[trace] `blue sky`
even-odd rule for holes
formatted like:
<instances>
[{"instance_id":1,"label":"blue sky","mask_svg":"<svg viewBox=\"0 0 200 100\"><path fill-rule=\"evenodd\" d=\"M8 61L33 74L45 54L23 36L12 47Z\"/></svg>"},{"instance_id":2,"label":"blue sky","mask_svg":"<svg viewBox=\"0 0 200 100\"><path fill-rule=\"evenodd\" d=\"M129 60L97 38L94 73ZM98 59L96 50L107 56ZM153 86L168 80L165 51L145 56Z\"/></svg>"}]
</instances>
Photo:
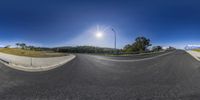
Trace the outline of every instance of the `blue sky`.
<instances>
[{"instance_id":1,"label":"blue sky","mask_svg":"<svg viewBox=\"0 0 200 100\"><path fill-rule=\"evenodd\" d=\"M158 45L167 46L171 45L176 47L181 48L188 44L193 44L197 45L200 44L200 6L200 1L196 0L83 0L35 0L30 1L28 0L2 0L0 3L0 45L14 44L17 42L24 42L38 46L44 46L48 47L59 46L65 46L69 45L73 46L80 45L91 45L107 47L113 47L113 35L112 31L108 29L104 34L103 38L99 39L95 38L96 27L98 26L102 29L106 28L110 26L114 28L117 32L117 47L122 48L125 44L130 43L138 36L145 36L151 39L153 45Z\"/></svg>"}]
</instances>

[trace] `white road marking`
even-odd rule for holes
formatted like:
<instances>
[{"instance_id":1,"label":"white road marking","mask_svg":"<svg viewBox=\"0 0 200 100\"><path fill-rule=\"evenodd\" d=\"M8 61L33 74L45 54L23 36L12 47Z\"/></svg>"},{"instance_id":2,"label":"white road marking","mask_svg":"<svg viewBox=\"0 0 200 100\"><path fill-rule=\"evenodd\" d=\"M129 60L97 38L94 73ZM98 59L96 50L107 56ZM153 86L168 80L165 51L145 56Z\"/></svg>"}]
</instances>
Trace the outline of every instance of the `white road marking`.
<instances>
[{"instance_id":1,"label":"white road marking","mask_svg":"<svg viewBox=\"0 0 200 100\"><path fill-rule=\"evenodd\" d=\"M119 60L107 58L99 57L95 56L97 57L94 57L100 60L103 60L117 62L132 62L143 61L157 58L163 56L176 52L174 51L172 52L170 52L156 56L148 58L141 59L127 60Z\"/></svg>"}]
</instances>

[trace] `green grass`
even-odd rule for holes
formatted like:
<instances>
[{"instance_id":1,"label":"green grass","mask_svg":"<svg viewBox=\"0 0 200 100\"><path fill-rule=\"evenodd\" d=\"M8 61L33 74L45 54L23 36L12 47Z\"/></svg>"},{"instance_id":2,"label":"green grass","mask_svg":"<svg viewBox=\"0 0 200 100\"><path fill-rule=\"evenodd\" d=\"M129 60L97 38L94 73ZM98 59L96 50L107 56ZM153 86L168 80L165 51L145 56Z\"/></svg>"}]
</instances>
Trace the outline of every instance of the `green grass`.
<instances>
[{"instance_id":1,"label":"green grass","mask_svg":"<svg viewBox=\"0 0 200 100\"><path fill-rule=\"evenodd\" d=\"M53 57L64 56L67 54L61 53L50 52L44 51L40 51L26 50L15 48L0 48L0 52L9 54L21 56L34 57Z\"/></svg>"},{"instance_id":2,"label":"green grass","mask_svg":"<svg viewBox=\"0 0 200 100\"><path fill-rule=\"evenodd\" d=\"M200 49L196 49L192 51L200 52Z\"/></svg>"}]
</instances>

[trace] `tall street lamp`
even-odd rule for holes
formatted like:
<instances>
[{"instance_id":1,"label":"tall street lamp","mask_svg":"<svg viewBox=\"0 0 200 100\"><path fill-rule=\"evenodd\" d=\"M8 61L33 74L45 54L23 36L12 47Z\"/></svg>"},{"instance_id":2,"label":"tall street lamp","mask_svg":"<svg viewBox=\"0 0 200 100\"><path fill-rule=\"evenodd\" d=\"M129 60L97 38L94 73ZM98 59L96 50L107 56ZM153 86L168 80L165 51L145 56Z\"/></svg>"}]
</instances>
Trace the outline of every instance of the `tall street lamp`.
<instances>
[{"instance_id":1,"label":"tall street lamp","mask_svg":"<svg viewBox=\"0 0 200 100\"><path fill-rule=\"evenodd\" d=\"M107 28L102 32L99 31L99 28L96 34L97 39L98 38L102 38L103 34L103 32L105 32L108 28L111 29L114 34L114 53L117 53L115 52L117 48L116 49L117 43L117 32L113 29L115 28L109 27Z\"/></svg>"},{"instance_id":2,"label":"tall street lamp","mask_svg":"<svg viewBox=\"0 0 200 100\"><path fill-rule=\"evenodd\" d=\"M116 41L117 36L117 32L112 28L110 29L113 31L114 35L114 48L116 51L116 45L117 39Z\"/></svg>"}]
</instances>

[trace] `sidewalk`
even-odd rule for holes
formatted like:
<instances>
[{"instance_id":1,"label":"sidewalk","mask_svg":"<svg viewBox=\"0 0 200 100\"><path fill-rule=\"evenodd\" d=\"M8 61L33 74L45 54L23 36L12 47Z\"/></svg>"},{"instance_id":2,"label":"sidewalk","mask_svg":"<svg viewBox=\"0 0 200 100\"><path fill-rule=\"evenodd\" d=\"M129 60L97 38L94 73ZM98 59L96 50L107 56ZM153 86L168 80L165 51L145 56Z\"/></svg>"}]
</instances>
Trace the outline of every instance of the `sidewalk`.
<instances>
[{"instance_id":1,"label":"sidewalk","mask_svg":"<svg viewBox=\"0 0 200 100\"><path fill-rule=\"evenodd\" d=\"M189 50L191 51L187 51L189 54L199 61L200 61L200 52Z\"/></svg>"},{"instance_id":2,"label":"sidewalk","mask_svg":"<svg viewBox=\"0 0 200 100\"><path fill-rule=\"evenodd\" d=\"M67 56L58 57L42 58L38 58L28 57L12 55L3 53L0 53L0 62L1 62L7 66L12 68L24 71L35 72L40 71L44 71L52 69L60 66L74 59L75 57L75 55L71 55L71 54Z\"/></svg>"}]
</instances>

